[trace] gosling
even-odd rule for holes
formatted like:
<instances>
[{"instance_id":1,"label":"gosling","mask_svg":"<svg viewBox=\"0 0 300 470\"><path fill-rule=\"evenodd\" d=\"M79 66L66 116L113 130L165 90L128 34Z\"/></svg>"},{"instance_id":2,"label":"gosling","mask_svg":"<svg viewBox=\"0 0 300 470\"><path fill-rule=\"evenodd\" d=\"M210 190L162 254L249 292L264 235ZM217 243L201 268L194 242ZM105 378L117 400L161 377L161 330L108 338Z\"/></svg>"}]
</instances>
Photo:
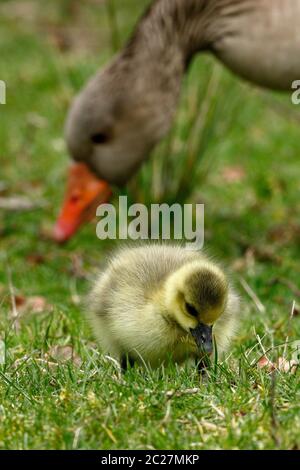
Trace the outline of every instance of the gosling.
<instances>
[{"instance_id":1,"label":"gosling","mask_svg":"<svg viewBox=\"0 0 300 470\"><path fill-rule=\"evenodd\" d=\"M146 245L135 248L126 248L117 253L110 261L106 270L97 277L88 299L88 316L96 336L104 353L119 360L123 369L137 362L156 367L170 360L180 363L192 357L199 364L213 352L213 344L217 347L218 354L224 352L236 330L239 308L239 299L222 270L204 254L188 251L182 247L169 245Z\"/></svg>"}]
</instances>

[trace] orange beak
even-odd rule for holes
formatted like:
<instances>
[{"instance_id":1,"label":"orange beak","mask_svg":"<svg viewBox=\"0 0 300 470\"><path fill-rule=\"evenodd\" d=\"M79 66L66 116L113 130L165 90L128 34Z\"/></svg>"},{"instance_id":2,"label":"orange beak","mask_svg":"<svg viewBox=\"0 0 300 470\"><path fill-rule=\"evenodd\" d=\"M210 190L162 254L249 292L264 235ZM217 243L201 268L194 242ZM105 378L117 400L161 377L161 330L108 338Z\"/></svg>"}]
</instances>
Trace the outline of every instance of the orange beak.
<instances>
[{"instance_id":1,"label":"orange beak","mask_svg":"<svg viewBox=\"0 0 300 470\"><path fill-rule=\"evenodd\" d=\"M53 236L54 240L60 243L67 241L79 228L83 224L93 219L96 214L97 207L102 203L106 202L110 199L112 192L108 183L103 180L98 179L89 169L84 163L76 163L71 166L68 177L67 190L62 209L54 227Z\"/></svg>"}]
</instances>

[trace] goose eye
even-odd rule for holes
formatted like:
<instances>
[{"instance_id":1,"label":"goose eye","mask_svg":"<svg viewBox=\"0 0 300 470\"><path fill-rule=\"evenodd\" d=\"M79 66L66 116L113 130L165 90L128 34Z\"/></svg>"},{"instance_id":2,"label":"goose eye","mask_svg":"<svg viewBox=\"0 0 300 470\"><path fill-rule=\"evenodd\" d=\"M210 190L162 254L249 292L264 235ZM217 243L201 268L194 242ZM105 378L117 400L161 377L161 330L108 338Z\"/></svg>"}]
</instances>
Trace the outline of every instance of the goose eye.
<instances>
[{"instance_id":1,"label":"goose eye","mask_svg":"<svg viewBox=\"0 0 300 470\"><path fill-rule=\"evenodd\" d=\"M108 135L102 132L95 134L91 136L91 139L94 144L103 144L107 143L109 139Z\"/></svg>"},{"instance_id":2,"label":"goose eye","mask_svg":"<svg viewBox=\"0 0 300 470\"><path fill-rule=\"evenodd\" d=\"M198 313L196 309L190 304L186 302L186 304L185 304L187 312L192 316L197 317L198 315Z\"/></svg>"}]
</instances>

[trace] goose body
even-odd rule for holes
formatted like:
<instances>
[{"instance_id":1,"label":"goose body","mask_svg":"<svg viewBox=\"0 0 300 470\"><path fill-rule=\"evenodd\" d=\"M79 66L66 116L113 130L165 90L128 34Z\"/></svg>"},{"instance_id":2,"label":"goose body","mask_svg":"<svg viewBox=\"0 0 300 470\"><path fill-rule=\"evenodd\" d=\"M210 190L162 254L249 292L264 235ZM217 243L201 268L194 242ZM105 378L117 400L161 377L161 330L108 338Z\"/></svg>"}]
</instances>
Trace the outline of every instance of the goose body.
<instances>
[{"instance_id":1,"label":"goose body","mask_svg":"<svg viewBox=\"0 0 300 470\"><path fill-rule=\"evenodd\" d=\"M241 0L237 2L228 0L227 14L224 6L224 15L215 26L221 31L224 24L224 33L212 43L213 53L231 70L247 80L265 87L283 90L291 90L292 83L300 76L300 32L297 24L300 16L300 0Z\"/></svg>"},{"instance_id":2,"label":"goose body","mask_svg":"<svg viewBox=\"0 0 300 470\"><path fill-rule=\"evenodd\" d=\"M123 185L131 178L148 156L151 150L167 132L171 126L178 102L183 77L194 55L199 52L210 52L235 73L256 84L275 89L291 90L293 82L300 79L300 0L155 0L139 22L130 40L105 68L94 76L76 98L71 108L66 125L66 139L72 158L84 165L100 178L110 184ZM84 220L79 217L67 226L64 221L73 192L69 191L64 210L57 226L57 238L67 239ZM90 203L89 199L80 206L79 214L83 212ZM99 190L96 198L99 203L103 201L103 191Z\"/></svg>"},{"instance_id":3,"label":"goose body","mask_svg":"<svg viewBox=\"0 0 300 470\"><path fill-rule=\"evenodd\" d=\"M189 358L201 359L201 347L210 354L212 350L212 332L215 338L219 353L227 348L236 328L239 312L238 298L223 271L202 254L191 252L178 246L147 245L141 247L122 250L113 257L108 266L96 279L87 304L88 315L103 352L110 355L123 362L127 354L131 360L156 366L166 362L170 359L180 363ZM205 344L199 344L199 333L211 335Z\"/></svg>"}]
</instances>

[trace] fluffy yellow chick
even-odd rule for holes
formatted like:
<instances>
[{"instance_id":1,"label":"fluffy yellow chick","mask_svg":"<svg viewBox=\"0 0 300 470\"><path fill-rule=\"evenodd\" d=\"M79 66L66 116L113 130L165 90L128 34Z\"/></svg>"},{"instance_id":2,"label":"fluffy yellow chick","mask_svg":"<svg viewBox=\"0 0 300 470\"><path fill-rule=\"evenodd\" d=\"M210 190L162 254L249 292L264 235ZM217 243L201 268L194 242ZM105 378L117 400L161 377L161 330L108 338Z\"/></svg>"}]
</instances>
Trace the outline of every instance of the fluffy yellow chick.
<instances>
[{"instance_id":1,"label":"fluffy yellow chick","mask_svg":"<svg viewBox=\"0 0 300 470\"><path fill-rule=\"evenodd\" d=\"M169 245L146 245L135 248L126 248L117 253L110 261L106 269L97 277L88 299L88 316L103 352L119 360L125 369L128 359L130 363L137 361L155 367L171 359L179 363L189 358L193 358L197 361L213 351L213 337L219 353L224 351L234 333L239 313L239 300L224 272L218 266L202 253L188 251L182 247Z\"/></svg>"}]
</instances>

